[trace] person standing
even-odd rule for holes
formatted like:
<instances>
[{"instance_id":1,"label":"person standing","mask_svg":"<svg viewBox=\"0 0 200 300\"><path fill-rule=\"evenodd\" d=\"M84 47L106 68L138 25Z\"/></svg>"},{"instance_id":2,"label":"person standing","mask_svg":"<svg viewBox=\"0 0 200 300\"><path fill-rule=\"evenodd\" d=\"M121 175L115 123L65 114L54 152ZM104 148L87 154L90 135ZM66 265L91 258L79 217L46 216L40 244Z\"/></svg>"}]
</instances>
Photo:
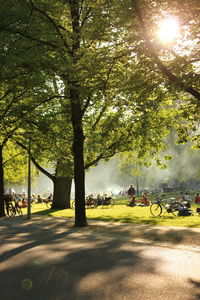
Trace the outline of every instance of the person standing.
<instances>
[{"instance_id":1,"label":"person standing","mask_svg":"<svg viewBox=\"0 0 200 300\"><path fill-rule=\"evenodd\" d=\"M131 185L128 190L128 194L130 197L131 199L135 194L135 188Z\"/></svg>"}]
</instances>

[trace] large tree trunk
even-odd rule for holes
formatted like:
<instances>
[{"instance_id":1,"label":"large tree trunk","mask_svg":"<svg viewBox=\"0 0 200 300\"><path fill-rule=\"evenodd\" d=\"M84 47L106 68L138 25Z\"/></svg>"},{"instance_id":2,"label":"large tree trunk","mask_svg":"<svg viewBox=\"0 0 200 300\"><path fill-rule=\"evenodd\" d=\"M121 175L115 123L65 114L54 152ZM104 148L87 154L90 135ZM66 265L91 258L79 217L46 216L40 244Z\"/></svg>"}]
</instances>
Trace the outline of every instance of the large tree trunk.
<instances>
[{"instance_id":1,"label":"large tree trunk","mask_svg":"<svg viewBox=\"0 0 200 300\"><path fill-rule=\"evenodd\" d=\"M53 180L54 186L53 197L52 208L55 209L63 209L70 208L70 200L71 190L72 178L68 177L58 177Z\"/></svg>"},{"instance_id":2,"label":"large tree trunk","mask_svg":"<svg viewBox=\"0 0 200 300\"><path fill-rule=\"evenodd\" d=\"M82 122L83 112L81 107L80 86L78 75L78 73L73 73L69 81L69 85L70 87L69 92L71 108L71 118L73 129L73 146L74 168L75 197L75 226L81 227L87 225L85 207L85 180L84 157L84 141L83 126ZM73 65L75 70L80 58L80 52L79 54L80 46L80 23L79 25L80 17L80 0L69 0L70 7L72 24L73 33L72 54Z\"/></svg>"},{"instance_id":3,"label":"large tree trunk","mask_svg":"<svg viewBox=\"0 0 200 300\"><path fill-rule=\"evenodd\" d=\"M80 105L79 94L77 90L71 88L70 95L72 115L73 133L74 133L73 142L74 167L74 172L75 194L75 226L80 227L87 225L85 209L85 181L84 158L84 138L82 124L82 114Z\"/></svg>"},{"instance_id":4,"label":"large tree trunk","mask_svg":"<svg viewBox=\"0 0 200 300\"><path fill-rule=\"evenodd\" d=\"M1 145L0 150L0 217L4 217L5 216L4 199L4 178L3 161L3 157L2 150L3 152L3 148Z\"/></svg>"}]
</instances>

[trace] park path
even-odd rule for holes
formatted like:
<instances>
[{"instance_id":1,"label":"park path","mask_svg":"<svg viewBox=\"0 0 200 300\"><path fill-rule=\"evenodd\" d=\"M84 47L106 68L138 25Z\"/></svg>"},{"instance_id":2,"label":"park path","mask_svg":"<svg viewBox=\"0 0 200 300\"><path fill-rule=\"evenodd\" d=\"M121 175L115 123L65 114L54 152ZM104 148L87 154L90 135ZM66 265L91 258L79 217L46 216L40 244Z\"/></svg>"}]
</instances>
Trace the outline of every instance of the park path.
<instances>
[{"instance_id":1,"label":"park path","mask_svg":"<svg viewBox=\"0 0 200 300\"><path fill-rule=\"evenodd\" d=\"M110 300L131 300L172 299L195 300L200 298L200 237L200 228L187 228L167 227L94 221L89 221L90 226L82 228L73 228L73 220L69 219L38 216L32 216L31 221L25 218L6 218L0 221L0 281L1 299L6 300L16 299L25 300L60 300L64 299L69 300L103 299Z\"/></svg>"}]
</instances>

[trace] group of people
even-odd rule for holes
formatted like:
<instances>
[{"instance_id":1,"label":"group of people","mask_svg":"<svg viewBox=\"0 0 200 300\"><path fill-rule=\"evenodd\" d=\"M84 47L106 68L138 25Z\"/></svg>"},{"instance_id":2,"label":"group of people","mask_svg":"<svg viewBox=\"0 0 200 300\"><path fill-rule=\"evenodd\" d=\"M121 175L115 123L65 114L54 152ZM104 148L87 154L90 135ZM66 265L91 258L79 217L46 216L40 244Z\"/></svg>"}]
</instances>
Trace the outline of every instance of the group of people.
<instances>
[{"instance_id":1,"label":"group of people","mask_svg":"<svg viewBox=\"0 0 200 300\"><path fill-rule=\"evenodd\" d=\"M130 204L129 202L128 206L135 206L136 204L135 189L132 185L131 185L128 190L128 192L127 192L130 198ZM142 194L141 200L140 201L140 205L144 206L148 206L149 205L148 196L147 190L144 190Z\"/></svg>"},{"instance_id":2,"label":"group of people","mask_svg":"<svg viewBox=\"0 0 200 300\"><path fill-rule=\"evenodd\" d=\"M178 196L178 200L183 203L187 205L186 206L190 207L190 202L191 204L192 200L188 192L180 192L180 195ZM130 203L126 206L135 206L136 204L136 198L135 193L136 193L135 189L132 184L128 189L127 194L128 194L130 198ZM147 190L144 190L142 194L142 195L139 206L140 205L144 206L148 206L149 204L148 198L148 194ZM194 200L195 204L200 204L200 194L198 191L195 195Z\"/></svg>"},{"instance_id":3,"label":"group of people","mask_svg":"<svg viewBox=\"0 0 200 300\"><path fill-rule=\"evenodd\" d=\"M27 207L28 203L26 196L24 194L20 194L14 193L16 194L11 195L13 194L6 194L4 195L4 199L6 204L10 202L15 202L15 204L21 208Z\"/></svg>"},{"instance_id":4,"label":"group of people","mask_svg":"<svg viewBox=\"0 0 200 300\"><path fill-rule=\"evenodd\" d=\"M20 207L21 208L26 208L28 205L28 199L26 194L24 193L20 194L16 193L6 193L4 196L5 203L6 205L10 202L14 202L16 206ZM43 199L42 199L40 195L37 196L33 194L31 196L31 203L35 202L36 203L41 203L47 201L45 202L50 202L54 199L52 199L52 194L50 194L47 198Z\"/></svg>"},{"instance_id":5,"label":"group of people","mask_svg":"<svg viewBox=\"0 0 200 300\"><path fill-rule=\"evenodd\" d=\"M192 202L192 198L190 196L188 192L181 192L179 196L178 200L182 202L188 202L188 203ZM194 200L195 204L200 204L200 197L199 192L197 192L194 197Z\"/></svg>"}]
</instances>

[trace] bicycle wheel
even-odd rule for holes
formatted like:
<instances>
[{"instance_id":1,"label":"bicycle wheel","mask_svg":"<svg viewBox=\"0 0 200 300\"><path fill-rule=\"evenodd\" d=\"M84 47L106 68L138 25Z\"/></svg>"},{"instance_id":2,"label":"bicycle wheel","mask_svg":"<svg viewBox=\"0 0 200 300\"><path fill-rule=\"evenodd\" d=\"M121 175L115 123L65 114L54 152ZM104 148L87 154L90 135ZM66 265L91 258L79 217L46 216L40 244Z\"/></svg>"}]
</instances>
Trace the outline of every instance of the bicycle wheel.
<instances>
[{"instance_id":1,"label":"bicycle wheel","mask_svg":"<svg viewBox=\"0 0 200 300\"><path fill-rule=\"evenodd\" d=\"M86 210L87 208L91 208L92 206L89 202L85 202L85 206Z\"/></svg>"},{"instance_id":2,"label":"bicycle wheel","mask_svg":"<svg viewBox=\"0 0 200 300\"><path fill-rule=\"evenodd\" d=\"M43 199L43 203L45 203L48 209L49 207L50 209L50 205L49 201L45 200L45 202Z\"/></svg>"},{"instance_id":3,"label":"bicycle wheel","mask_svg":"<svg viewBox=\"0 0 200 300\"><path fill-rule=\"evenodd\" d=\"M171 208L171 212L174 216L178 216L179 211L183 209L184 207L182 203L178 202L174 202L173 204L172 202Z\"/></svg>"},{"instance_id":4,"label":"bicycle wheel","mask_svg":"<svg viewBox=\"0 0 200 300\"><path fill-rule=\"evenodd\" d=\"M161 215L162 211L162 206L158 203L152 203L150 207L150 211L152 215L156 217Z\"/></svg>"},{"instance_id":5,"label":"bicycle wheel","mask_svg":"<svg viewBox=\"0 0 200 300\"><path fill-rule=\"evenodd\" d=\"M17 207L16 210L19 216L22 216L23 215L21 207Z\"/></svg>"},{"instance_id":6,"label":"bicycle wheel","mask_svg":"<svg viewBox=\"0 0 200 300\"><path fill-rule=\"evenodd\" d=\"M8 209L8 213L9 217L14 217L16 213L15 207L10 203Z\"/></svg>"},{"instance_id":7,"label":"bicycle wheel","mask_svg":"<svg viewBox=\"0 0 200 300\"><path fill-rule=\"evenodd\" d=\"M72 201L71 206L72 209L75 209L75 201Z\"/></svg>"},{"instance_id":8,"label":"bicycle wheel","mask_svg":"<svg viewBox=\"0 0 200 300\"><path fill-rule=\"evenodd\" d=\"M95 199L93 199L92 204L92 208L97 208L98 206L98 201Z\"/></svg>"},{"instance_id":9,"label":"bicycle wheel","mask_svg":"<svg viewBox=\"0 0 200 300\"><path fill-rule=\"evenodd\" d=\"M93 200L91 200L88 202L89 201L85 202L85 207L88 208L95 208L96 207Z\"/></svg>"},{"instance_id":10,"label":"bicycle wheel","mask_svg":"<svg viewBox=\"0 0 200 300\"><path fill-rule=\"evenodd\" d=\"M110 206L114 206L115 203L113 199L112 198L109 202Z\"/></svg>"}]
</instances>

